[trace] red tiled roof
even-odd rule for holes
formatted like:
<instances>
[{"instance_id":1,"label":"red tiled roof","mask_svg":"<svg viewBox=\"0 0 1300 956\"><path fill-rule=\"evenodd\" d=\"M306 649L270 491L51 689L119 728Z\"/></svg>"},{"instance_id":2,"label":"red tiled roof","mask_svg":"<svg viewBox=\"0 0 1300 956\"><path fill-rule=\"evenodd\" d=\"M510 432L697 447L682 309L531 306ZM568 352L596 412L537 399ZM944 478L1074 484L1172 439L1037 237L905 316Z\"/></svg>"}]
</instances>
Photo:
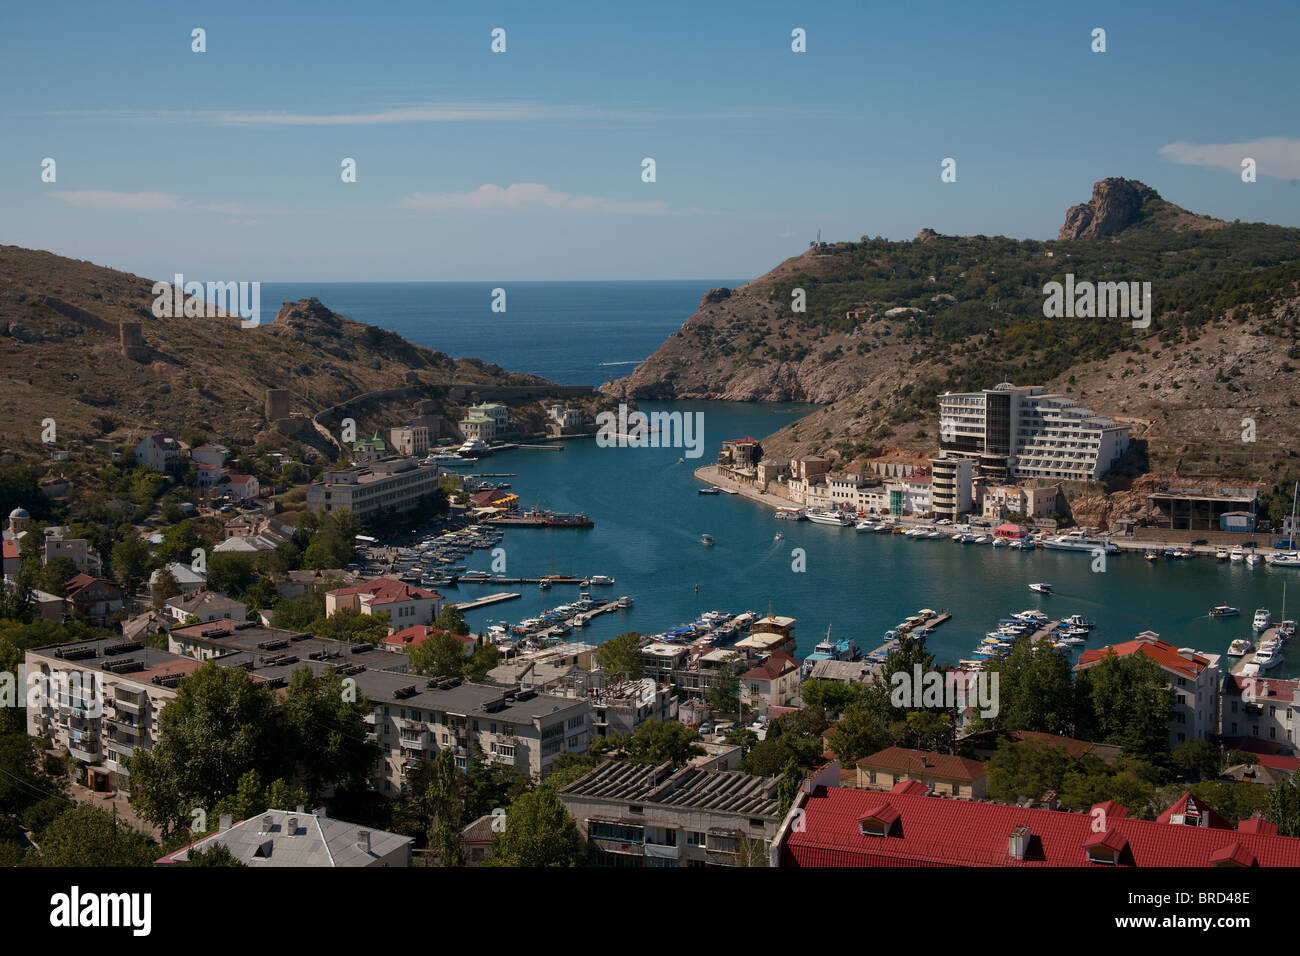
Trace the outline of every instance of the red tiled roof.
<instances>
[{"instance_id":1,"label":"red tiled roof","mask_svg":"<svg viewBox=\"0 0 1300 956\"><path fill-rule=\"evenodd\" d=\"M773 680L789 672L793 669L797 669L799 665L791 656L780 650L772 652L763 663L741 675L740 680Z\"/></svg>"},{"instance_id":2,"label":"red tiled roof","mask_svg":"<svg viewBox=\"0 0 1300 956\"><path fill-rule=\"evenodd\" d=\"M396 632L384 638L381 643L390 646L408 648L422 645L429 637L436 633L448 633L426 625L416 625ZM468 635L453 634L464 643L471 646L474 642L474 638Z\"/></svg>"},{"instance_id":3,"label":"red tiled roof","mask_svg":"<svg viewBox=\"0 0 1300 956\"><path fill-rule=\"evenodd\" d=\"M371 595L371 604L386 604L412 600L425 600L443 597L437 592L416 587L396 579L386 578L378 578L373 580L349 587L334 590L328 593L336 595Z\"/></svg>"},{"instance_id":4,"label":"red tiled roof","mask_svg":"<svg viewBox=\"0 0 1300 956\"><path fill-rule=\"evenodd\" d=\"M894 747L890 747L856 761L857 766L864 769L923 774L950 779L972 782L985 776L984 765L979 761L952 755Z\"/></svg>"},{"instance_id":5,"label":"red tiled roof","mask_svg":"<svg viewBox=\"0 0 1300 956\"><path fill-rule=\"evenodd\" d=\"M1203 656L1194 653L1191 659L1181 656L1177 647L1164 641L1131 640L1117 645L1083 651L1074 670L1082 670L1101 661L1112 651L1119 657L1124 657L1135 653L1139 653L1151 659L1163 668L1196 678L1209 664L1209 660Z\"/></svg>"},{"instance_id":6,"label":"red tiled roof","mask_svg":"<svg viewBox=\"0 0 1300 956\"><path fill-rule=\"evenodd\" d=\"M1245 693L1254 700L1274 699L1287 702L1293 701L1296 690L1300 690L1300 679L1284 680L1234 674L1229 676L1225 682L1225 692L1235 692L1239 695Z\"/></svg>"},{"instance_id":7,"label":"red tiled roof","mask_svg":"<svg viewBox=\"0 0 1300 956\"><path fill-rule=\"evenodd\" d=\"M1238 832L1255 833L1259 833L1269 835L1275 835L1279 832L1276 824L1257 816L1241 821L1238 826Z\"/></svg>"},{"instance_id":8,"label":"red tiled roof","mask_svg":"<svg viewBox=\"0 0 1300 956\"><path fill-rule=\"evenodd\" d=\"M17 541L5 538L3 541L2 551L4 560L16 559L20 557L20 549Z\"/></svg>"},{"instance_id":9,"label":"red tiled roof","mask_svg":"<svg viewBox=\"0 0 1300 956\"><path fill-rule=\"evenodd\" d=\"M1217 861L1239 861L1249 852L1260 866L1300 866L1300 840L1263 832L1256 826L1232 831L1203 827L1179 826L1106 814L1107 829L1099 834L1093 830L1094 815L933 797L895 787L886 800L899 815L887 837L862 834L858 820L881 805L881 794L863 790L817 787L803 803L802 828L787 832L781 848L781 865L792 867L825 866L1091 866L1086 849L1091 844L1125 848L1117 857L1119 866L1211 866ZM1028 826L1030 837L1023 861L1010 856L1009 837L1018 826Z\"/></svg>"}]
</instances>

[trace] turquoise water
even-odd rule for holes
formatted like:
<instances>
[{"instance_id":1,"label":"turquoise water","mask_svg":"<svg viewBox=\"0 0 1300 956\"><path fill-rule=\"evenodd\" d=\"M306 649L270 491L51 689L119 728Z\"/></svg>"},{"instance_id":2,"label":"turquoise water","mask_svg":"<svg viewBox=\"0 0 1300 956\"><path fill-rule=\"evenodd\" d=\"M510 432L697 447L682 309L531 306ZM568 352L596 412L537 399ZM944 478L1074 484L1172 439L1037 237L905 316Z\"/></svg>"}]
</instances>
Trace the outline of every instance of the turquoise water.
<instances>
[{"instance_id":1,"label":"turquoise water","mask_svg":"<svg viewBox=\"0 0 1300 956\"><path fill-rule=\"evenodd\" d=\"M721 440L744 435L766 436L811 410L813 406L683 402L641 407L704 413L704 457L679 463L684 449L600 448L591 440L567 442L563 452L511 451L483 461L477 471L518 473L509 480L525 505L586 512L597 524L590 530L508 529L503 543L509 576L533 576L550 572L612 575L615 586L593 588L594 596L633 596L634 608L598 618L574 637L599 642L627 630L657 633L710 609L772 611L796 617L799 653L806 654L826 634L854 637L865 650L882 644L884 632L923 606L955 614L927 642L940 661L964 659L1000 616L1037 607L1056 617L1081 612L1098 623L1086 648L1123 641L1151 629L1173 644L1221 654L1236 637L1249 637L1254 608L1268 607L1280 618L1283 581L1291 581L1287 615L1300 619L1300 573L1206 560L1148 563L1139 555L1111 556L1105 573L1092 573L1090 554L1046 551L1026 553L943 541L916 540L801 522L776 521L768 508L731 495L699 496L693 469L714 459ZM593 384L623 373L652 352L694 311L703 292L739 281L498 283L508 290L508 312L489 313L491 283L264 284L264 301L272 304L313 295L338 312L456 356L468 355L567 384ZM517 621L577 596L576 586L558 585L547 592L521 584L522 598L469 614L475 628L497 620ZM1300 673L1300 642L1291 642L1288 662L1268 672L1271 677ZM467 584L450 593L463 600L504 589L500 586ZM1242 608L1242 617L1212 620L1205 616L1210 606L1224 603ZM1034 580L1054 583L1055 595L1043 597L1027 589ZM490 552L475 551L468 565L490 571ZM806 572L792 570L794 548L803 548ZM699 540L706 531L717 539L710 549Z\"/></svg>"}]
</instances>

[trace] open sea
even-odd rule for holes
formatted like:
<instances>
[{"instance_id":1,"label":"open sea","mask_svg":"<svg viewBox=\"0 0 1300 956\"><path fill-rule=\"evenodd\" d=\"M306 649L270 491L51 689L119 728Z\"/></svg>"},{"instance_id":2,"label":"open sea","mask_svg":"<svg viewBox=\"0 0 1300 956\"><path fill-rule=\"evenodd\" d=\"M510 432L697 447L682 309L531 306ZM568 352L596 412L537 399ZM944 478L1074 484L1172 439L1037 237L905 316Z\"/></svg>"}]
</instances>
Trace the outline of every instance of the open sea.
<instances>
[{"instance_id":1,"label":"open sea","mask_svg":"<svg viewBox=\"0 0 1300 956\"><path fill-rule=\"evenodd\" d=\"M1110 556L1104 573L1093 573L1088 553L1045 551L1023 552L775 520L770 509L732 495L700 496L692 471L715 458L720 441L744 435L765 436L814 409L814 405L679 402L641 404L641 408L703 413L703 457L691 459L683 449L599 448L592 439L565 442L563 451L514 450L481 460L473 471L505 474L524 506L585 513L595 521L594 529L508 529L504 541L507 576L535 576L549 572L614 576L614 586L592 588L594 597L630 595L633 608L597 618L573 637L597 643L625 631L660 632L711 609L769 611L794 617L801 657L826 635L855 638L864 652L882 644L884 632L924 606L954 614L926 642L939 661L965 659L1001 616L1037 607L1056 618L1078 612L1098 622L1085 648L1120 642L1148 629L1177 645L1222 655L1235 637L1250 637L1253 611L1264 606L1281 619L1284 581L1290 583L1285 616L1300 619L1300 573L1204 559L1148 563L1139 555ZM538 374L563 384L595 384L626 374L692 315L705 291L746 281L720 278L712 281L508 283L506 313L492 313L490 283L263 283L263 300L269 310L283 301L314 295L332 310L458 357L474 356L511 370ZM500 590L523 591L523 597L469 614L475 629L495 620L517 621L577 597L577 588L463 584L449 596L464 601ZM1300 641L1291 641L1286 661L1265 675L1286 678L1300 674ZM1240 618L1209 619L1206 611L1219 603L1241 608ZM489 551L474 551L465 563L472 569L492 570ZM1037 580L1054 583L1055 594L1042 597L1026 587ZM716 546L703 547L701 534L713 534Z\"/></svg>"}]
</instances>

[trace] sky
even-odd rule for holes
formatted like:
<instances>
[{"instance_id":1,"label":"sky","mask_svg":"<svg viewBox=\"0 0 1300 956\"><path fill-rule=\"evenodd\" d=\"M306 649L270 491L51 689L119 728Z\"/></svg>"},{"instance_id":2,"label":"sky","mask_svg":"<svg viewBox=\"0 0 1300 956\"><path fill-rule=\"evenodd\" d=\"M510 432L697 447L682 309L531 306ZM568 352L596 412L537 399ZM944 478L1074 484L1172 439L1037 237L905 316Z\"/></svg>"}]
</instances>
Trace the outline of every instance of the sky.
<instances>
[{"instance_id":1,"label":"sky","mask_svg":"<svg viewBox=\"0 0 1300 956\"><path fill-rule=\"evenodd\" d=\"M1094 181L1113 175L1141 180L1180 206L1217 217L1300 226L1300 112L1294 103L1300 2L1112 2L740 3L347 3L258 2L10 4L0 41L0 243L42 249L158 279L179 273L221 281L474 281L704 278L759 276L815 239L911 238L924 226L946 233L1053 239L1069 206L1087 201ZM1256 159L1256 181L1242 182L1243 157ZM356 182L343 182L343 160L356 160ZM955 160L955 182L941 181L943 160ZM195 28L205 31L205 52L193 51ZM1093 52L1097 28L1105 31L1105 52ZM491 49L497 29L504 30L504 53ZM805 52L794 52L794 30L803 30ZM654 182L644 182L646 158L654 160Z\"/></svg>"}]
</instances>

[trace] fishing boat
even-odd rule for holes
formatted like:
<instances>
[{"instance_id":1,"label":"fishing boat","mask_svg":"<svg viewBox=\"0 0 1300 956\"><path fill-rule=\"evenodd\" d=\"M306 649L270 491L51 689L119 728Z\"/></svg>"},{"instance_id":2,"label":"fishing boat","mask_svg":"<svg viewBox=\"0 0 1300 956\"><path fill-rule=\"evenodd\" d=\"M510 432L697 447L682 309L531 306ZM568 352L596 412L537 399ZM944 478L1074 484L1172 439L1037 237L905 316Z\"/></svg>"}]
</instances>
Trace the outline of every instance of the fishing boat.
<instances>
[{"instance_id":1,"label":"fishing boat","mask_svg":"<svg viewBox=\"0 0 1300 956\"><path fill-rule=\"evenodd\" d=\"M1239 615L1240 612L1238 608L1225 605L1212 607L1209 612L1209 617L1226 617Z\"/></svg>"},{"instance_id":2,"label":"fishing boat","mask_svg":"<svg viewBox=\"0 0 1300 956\"><path fill-rule=\"evenodd\" d=\"M815 523L829 525L834 525L842 527L851 523L853 519L839 511L827 510L825 511L810 511L806 513L807 519Z\"/></svg>"},{"instance_id":3,"label":"fishing boat","mask_svg":"<svg viewBox=\"0 0 1300 956\"><path fill-rule=\"evenodd\" d=\"M1028 587L1032 590L1039 593L1048 595L1052 594L1052 585L1044 582L1030 583Z\"/></svg>"},{"instance_id":4,"label":"fishing boat","mask_svg":"<svg viewBox=\"0 0 1300 956\"><path fill-rule=\"evenodd\" d=\"M1231 642L1228 648L1227 654L1231 657L1242 657L1253 649L1252 643L1247 639L1236 639Z\"/></svg>"},{"instance_id":5,"label":"fishing boat","mask_svg":"<svg viewBox=\"0 0 1300 956\"><path fill-rule=\"evenodd\" d=\"M1268 628L1271 624L1271 611L1267 609L1257 609L1254 615L1253 622L1253 628L1257 631L1262 631Z\"/></svg>"},{"instance_id":6,"label":"fishing boat","mask_svg":"<svg viewBox=\"0 0 1300 956\"><path fill-rule=\"evenodd\" d=\"M701 536L701 543L706 547L711 547L714 543L714 536L708 533L703 533Z\"/></svg>"}]
</instances>

